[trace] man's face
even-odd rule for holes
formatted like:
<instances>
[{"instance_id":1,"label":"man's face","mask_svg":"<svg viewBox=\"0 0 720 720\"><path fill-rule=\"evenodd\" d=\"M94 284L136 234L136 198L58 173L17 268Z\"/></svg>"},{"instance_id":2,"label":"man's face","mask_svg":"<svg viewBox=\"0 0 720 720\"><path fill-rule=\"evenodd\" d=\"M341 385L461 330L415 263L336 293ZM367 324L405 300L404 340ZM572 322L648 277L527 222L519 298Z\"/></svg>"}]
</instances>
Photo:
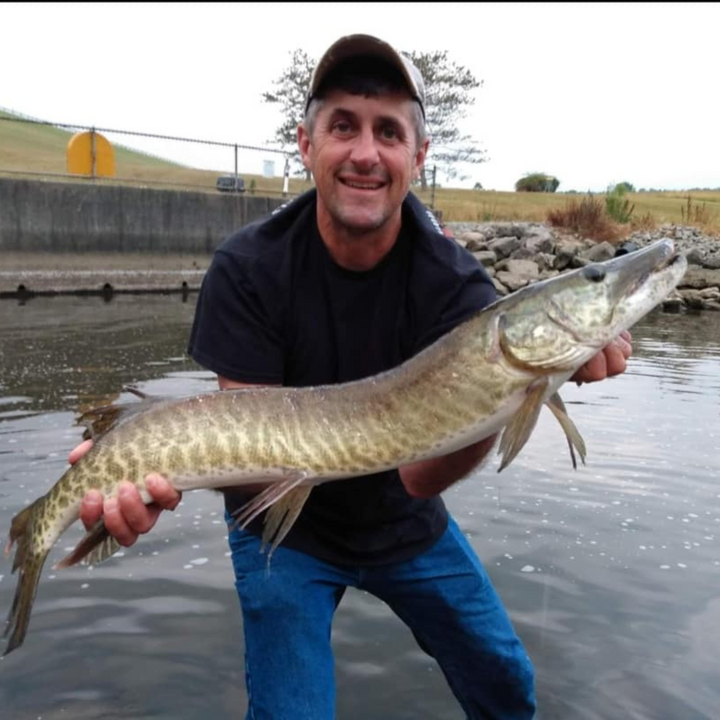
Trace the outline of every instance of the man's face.
<instances>
[{"instance_id":1,"label":"man's face","mask_svg":"<svg viewBox=\"0 0 720 720\"><path fill-rule=\"evenodd\" d=\"M336 90L328 94L316 118L311 138L303 125L298 130L299 147L305 167L313 172L318 194L318 220L324 219L352 234L362 234L382 228L391 218L400 218L401 204L409 189L411 181L417 177L424 161L428 145L427 140L418 148L412 118L413 100L401 93L368 98Z\"/></svg>"}]
</instances>

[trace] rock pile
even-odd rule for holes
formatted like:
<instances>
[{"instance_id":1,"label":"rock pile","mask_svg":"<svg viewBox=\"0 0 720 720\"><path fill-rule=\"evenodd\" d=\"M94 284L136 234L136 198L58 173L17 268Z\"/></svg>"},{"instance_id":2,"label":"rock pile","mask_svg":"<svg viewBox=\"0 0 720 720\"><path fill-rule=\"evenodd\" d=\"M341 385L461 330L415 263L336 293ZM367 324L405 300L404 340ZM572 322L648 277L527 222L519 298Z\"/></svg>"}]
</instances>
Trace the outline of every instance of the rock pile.
<instances>
[{"instance_id":1,"label":"rock pile","mask_svg":"<svg viewBox=\"0 0 720 720\"><path fill-rule=\"evenodd\" d=\"M600 243L563 232L541 223L517 222L493 222L489 223L447 223L447 229L458 242L469 250L490 274L499 294L505 295L528 284L554 276L564 271L581 267L590 263L607 260L614 256L618 246L605 242ZM618 244L632 243L639 248L663 238L672 238L678 251L688 257L688 270L679 287L663 304L668 309L689 309L720 310L720 238L704 235L698 228L676 225L663 225L654 230L636 232Z\"/></svg>"}]
</instances>

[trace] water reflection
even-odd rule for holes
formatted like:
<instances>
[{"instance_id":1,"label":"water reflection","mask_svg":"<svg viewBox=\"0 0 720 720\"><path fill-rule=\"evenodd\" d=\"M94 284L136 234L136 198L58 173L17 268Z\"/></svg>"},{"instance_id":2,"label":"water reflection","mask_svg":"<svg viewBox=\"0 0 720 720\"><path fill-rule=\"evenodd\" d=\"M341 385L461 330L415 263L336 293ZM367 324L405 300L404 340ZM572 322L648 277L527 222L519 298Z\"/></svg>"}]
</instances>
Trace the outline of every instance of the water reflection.
<instances>
[{"instance_id":1,"label":"water reflection","mask_svg":"<svg viewBox=\"0 0 720 720\"><path fill-rule=\"evenodd\" d=\"M714 659L720 621L720 485L720 315L689 316L654 313L633 330L635 356L626 375L602 384L563 388L563 397L588 446L588 465L573 472L562 435L550 413L543 413L536 433L516 461L499 476L496 463L446 493L447 503L489 570L536 665L542 718L637 719L715 718L720 697ZM228 558L220 498L211 492L187 493L176 512L165 514L152 534L100 567L44 572L26 645L0 662L0 708L12 719L240 717L245 706L240 618ZM152 394L177 395L214 389L214 379L184 355L196 296L114 296L108 303L97 297L35 298L25 303L0 301L0 527L5 533L12 515L55 483L83 429L72 425L78 411L116 399L135 401L122 387L133 384ZM420 651L409 632L380 601L351 590L340 606L334 628L339 718L462 718L437 666ZM10 606L15 580L6 561L0 562L0 610ZM50 558L57 561L81 536L75 527L61 539Z\"/></svg>"}]
</instances>

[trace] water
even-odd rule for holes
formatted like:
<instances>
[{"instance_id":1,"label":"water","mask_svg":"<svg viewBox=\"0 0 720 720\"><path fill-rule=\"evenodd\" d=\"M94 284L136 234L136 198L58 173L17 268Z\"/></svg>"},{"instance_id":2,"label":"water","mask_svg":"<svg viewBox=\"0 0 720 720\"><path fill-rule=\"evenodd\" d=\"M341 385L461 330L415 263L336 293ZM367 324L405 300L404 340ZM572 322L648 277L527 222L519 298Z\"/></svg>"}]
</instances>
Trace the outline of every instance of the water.
<instances>
[{"instance_id":1,"label":"water","mask_svg":"<svg viewBox=\"0 0 720 720\"><path fill-rule=\"evenodd\" d=\"M606 382L563 389L566 405L588 444L588 465L573 472L559 426L546 410L526 449L501 475L496 462L446 493L447 503L487 567L536 666L542 719L717 719L720 694L716 646L720 632L720 316L653 314L633 329L635 355L626 374ZM241 620L233 585L220 497L203 491L186 494L175 513L166 513L150 535L101 566L52 571L49 566L71 548L82 533L74 527L56 544L41 581L25 646L0 661L0 704L3 719L242 718L245 706ZM133 384L152 394L178 395L214 389L214 378L183 354L196 296L119 296L107 303L98 298L36 298L24 305L8 300L0 302L0 532L6 534L12 515L56 482L83 430L72 423L78 411L110 400L134 400L122 385ZM339 719L458 719L463 717L436 665L419 650L410 633L381 602L362 592L348 591L334 623ZM0 560L0 613L10 607L15 585L8 560Z\"/></svg>"}]
</instances>

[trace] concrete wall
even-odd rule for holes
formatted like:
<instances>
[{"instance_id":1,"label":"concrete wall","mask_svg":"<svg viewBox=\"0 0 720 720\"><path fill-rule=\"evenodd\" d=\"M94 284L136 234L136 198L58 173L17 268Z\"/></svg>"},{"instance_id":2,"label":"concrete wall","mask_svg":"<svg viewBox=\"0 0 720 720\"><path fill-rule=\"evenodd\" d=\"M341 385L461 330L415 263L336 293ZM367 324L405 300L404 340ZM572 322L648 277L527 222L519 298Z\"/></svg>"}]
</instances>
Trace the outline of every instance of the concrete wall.
<instances>
[{"instance_id":1,"label":"concrete wall","mask_svg":"<svg viewBox=\"0 0 720 720\"><path fill-rule=\"evenodd\" d=\"M283 203L284 199L214 192L196 192L95 184L79 182L57 182L0 178L0 251L29 252L93 252L210 253L234 230L264 216Z\"/></svg>"}]
</instances>

